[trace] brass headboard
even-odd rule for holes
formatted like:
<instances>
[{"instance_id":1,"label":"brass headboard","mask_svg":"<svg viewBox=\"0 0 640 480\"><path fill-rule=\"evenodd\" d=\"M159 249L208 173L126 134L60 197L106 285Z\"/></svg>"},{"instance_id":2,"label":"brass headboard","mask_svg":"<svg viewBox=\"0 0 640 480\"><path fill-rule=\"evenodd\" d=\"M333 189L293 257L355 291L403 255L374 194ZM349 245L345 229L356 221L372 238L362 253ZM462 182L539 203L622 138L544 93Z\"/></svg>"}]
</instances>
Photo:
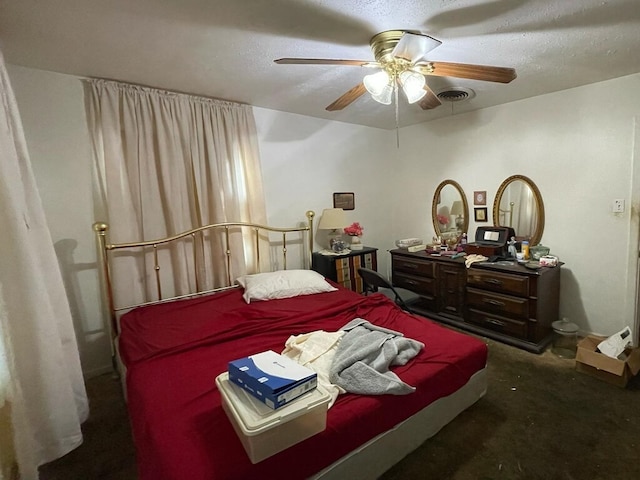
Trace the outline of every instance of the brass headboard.
<instances>
[{"instance_id":1,"label":"brass headboard","mask_svg":"<svg viewBox=\"0 0 640 480\"><path fill-rule=\"evenodd\" d=\"M302 245L304 253L304 268L311 268L311 256L313 248L313 220L316 214L312 211L306 211L307 221L305 225L296 227L284 228L241 222L230 222L207 225L183 232L173 236L149 241L113 244L108 242L108 224L101 222L94 223L93 228L97 237L99 256L98 260L101 273L103 300L108 311L108 326L111 342L112 356L116 356L114 343L117 333L117 313L134 307L184 298L210 293L236 287L231 276L231 267L232 251L229 230L238 228L253 231L253 252L259 269L262 251L261 246L261 237L270 233L282 233L281 247L282 268L287 270L287 234L300 234L303 240ZM194 269L196 290L187 294L163 298L160 273L161 267L158 254L158 247L176 242L189 237L194 237L212 231L223 231L223 248L226 261L226 285L206 290L199 290L197 269ZM155 276L155 282L157 293L157 300L124 306L115 306L114 299L110 255L117 250L133 251L152 247ZM194 264L199 264L198 259L194 249ZM268 247L272 247L271 242L267 242Z\"/></svg>"}]
</instances>

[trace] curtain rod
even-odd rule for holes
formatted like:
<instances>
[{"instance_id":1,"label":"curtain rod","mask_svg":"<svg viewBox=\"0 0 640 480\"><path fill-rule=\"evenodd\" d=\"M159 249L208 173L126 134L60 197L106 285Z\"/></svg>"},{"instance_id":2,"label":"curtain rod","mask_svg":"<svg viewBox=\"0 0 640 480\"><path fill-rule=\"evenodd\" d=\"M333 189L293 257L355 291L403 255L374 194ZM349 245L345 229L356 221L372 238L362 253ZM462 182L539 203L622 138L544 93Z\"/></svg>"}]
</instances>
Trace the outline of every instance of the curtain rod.
<instances>
[{"instance_id":1,"label":"curtain rod","mask_svg":"<svg viewBox=\"0 0 640 480\"><path fill-rule=\"evenodd\" d=\"M114 83L125 86L129 86L149 89L171 94L182 95L220 102L228 103L236 105L253 106L244 102L240 102L232 100L223 99L195 93L174 90L138 83L124 82L119 80L99 77L91 77L75 75L78 78L85 81L101 81Z\"/></svg>"}]
</instances>

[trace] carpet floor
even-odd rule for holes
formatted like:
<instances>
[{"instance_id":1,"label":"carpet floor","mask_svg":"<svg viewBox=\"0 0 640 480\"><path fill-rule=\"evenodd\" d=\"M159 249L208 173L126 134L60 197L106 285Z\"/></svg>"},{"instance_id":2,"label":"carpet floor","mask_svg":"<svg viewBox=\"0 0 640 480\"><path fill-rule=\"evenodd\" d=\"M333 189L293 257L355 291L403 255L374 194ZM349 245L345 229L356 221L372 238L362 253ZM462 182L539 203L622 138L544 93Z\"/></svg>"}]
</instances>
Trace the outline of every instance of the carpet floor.
<instances>
[{"instance_id":1,"label":"carpet floor","mask_svg":"<svg viewBox=\"0 0 640 480\"><path fill-rule=\"evenodd\" d=\"M640 376L635 378L623 389L575 371L573 360L559 358L549 350L539 355L531 353L485 338L489 348L488 375L488 392L485 396L389 471L380 474L382 480L416 479L459 480L519 479L526 480L598 480L602 479L633 480L640 478ZM40 469L42 480L73 480L77 479L136 480L135 452L127 416L118 381L108 374L87 380L92 415L83 427L84 443L74 451Z\"/></svg>"}]
</instances>

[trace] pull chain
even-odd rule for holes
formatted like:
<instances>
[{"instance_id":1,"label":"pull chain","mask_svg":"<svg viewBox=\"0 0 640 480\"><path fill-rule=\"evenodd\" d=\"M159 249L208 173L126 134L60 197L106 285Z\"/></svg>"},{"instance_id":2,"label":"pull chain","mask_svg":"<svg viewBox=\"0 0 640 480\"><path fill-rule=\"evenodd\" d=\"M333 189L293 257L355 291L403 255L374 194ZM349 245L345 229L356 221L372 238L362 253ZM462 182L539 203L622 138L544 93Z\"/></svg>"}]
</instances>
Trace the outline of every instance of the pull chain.
<instances>
[{"instance_id":1,"label":"pull chain","mask_svg":"<svg viewBox=\"0 0 640 480\"><path fill-rule=\"evenodd\" d=\"M399 113L398 92L398 87L396 82L394 85L395 108L395 110L396 133L397 147L399 150Z\"/></svg>"}]
</instances>

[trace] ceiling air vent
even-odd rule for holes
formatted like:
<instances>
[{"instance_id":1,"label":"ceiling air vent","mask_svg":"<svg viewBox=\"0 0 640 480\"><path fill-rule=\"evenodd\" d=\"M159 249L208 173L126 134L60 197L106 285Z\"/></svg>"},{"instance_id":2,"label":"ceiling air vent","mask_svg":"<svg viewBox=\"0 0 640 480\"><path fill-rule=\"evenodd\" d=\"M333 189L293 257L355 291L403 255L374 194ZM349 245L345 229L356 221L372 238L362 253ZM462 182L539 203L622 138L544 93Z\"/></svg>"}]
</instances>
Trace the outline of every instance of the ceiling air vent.
<instances>
[{"instance_id":1,"label":"ceiling air vent","mask_svg":"<svg viewBox=\"0 0 640 480\"><path fill-rule=\"evenodd\" d=\"M460 87L451 87L437 93L437 97L442 101L451 102L457 102L471 99L475 96L475 92L471 89Z\"/></svg>"}]
</instances>

